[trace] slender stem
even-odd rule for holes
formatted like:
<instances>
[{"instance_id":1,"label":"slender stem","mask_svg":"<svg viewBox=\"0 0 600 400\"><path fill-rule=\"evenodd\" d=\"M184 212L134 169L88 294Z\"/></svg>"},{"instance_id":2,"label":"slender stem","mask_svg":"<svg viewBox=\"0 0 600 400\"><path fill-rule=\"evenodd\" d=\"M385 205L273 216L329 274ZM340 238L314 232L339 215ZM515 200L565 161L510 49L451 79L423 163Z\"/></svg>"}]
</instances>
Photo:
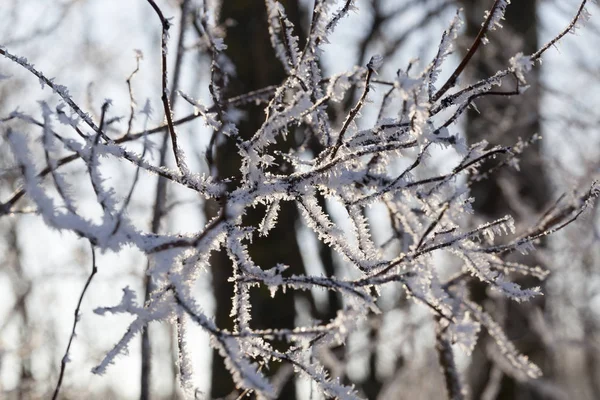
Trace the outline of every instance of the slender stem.
<instances>
[{"instance_id":1,"label":"slender stem","mask_svg":"<svg viewBox=\"0 0 600 400\"><path fill-rule=\"evenodd\" d=\"M76 334L76 329L79 319L79 315L83 299L91 282L97 271L96 257L94 245L90 242L92 258L92 269L81 293L74 314L74 320L71 333L66 350L61 362L61 366L58 381L51 400L57 400L62 384L67 363L69 362L69 353L71 346Z\"/></svg>"},{"instance_id":2,"label":"slender stem","mask_svg":"<svg viewBox=\"0 0 600 400\"><path fill-rule=\"evenodd\" d=\"M587 0L582 0L576 14L573 18L570 23L562 32L547 43L535 53L530 58L532 62L537 61L542 55L545 51L554 45L560 40L568 33L572 31L584 12L584 10Z\"/></svg>"},{"instance_id":3,"label":"slender stem","mask_svg":"<svg viewBox=\"0 0 600 400\"><path fill-rule=\"evenodd\" d=\"M374 71L371 67L367 67L367 73L366 78L365 87L361 96L358 102L350 112L345 120L343 125L338 136L338 138L331 152L330 157L332 160L336 155L343 142L344 137L350 125L360 111L364 104L367 96L370 90L370 81L373 75Z\"/></svg>"},{"instance_id":4,"label":"slender stem","mask_svg":"<svg viewBox=\"0 0 600 400\"><path fill-rule=\"evenodd\" d=\"M443 327L439 318L436 318L436 348L440 365L445 379L445 384L449 400L461 400L465 399L465 393L461 379L460 373L456 365L455 359L450 340L448 336L447 327Z\"/></svg>"},{"instance_id":5,"label":"slender stem","mask_svg":"<svg viewBox=\"0 0 600 400\"><path fill-rule=\"evenodd\" d=\"M173 121L173 116L169 98L168 81L168 62L167 58L168 52L168 43L169 31L171 24L154 1L155 0L147 0L154 10L159 18L162 26L161 45L161 79L162 91L161 100L163 104L167 125L171 140L174 155L177 167L182 174L185 172L185 167L181 158L181 152L178 144L178 140Z\"/></svg>"},{"instance_id":6,"label":"slender stem","mask_svg":"<svg viewBox=\"0 0 600 400\"><path fill-rule=\"evenodd\" d=\"M169 21L165 18L160 9L153 0L148 0L160 19L162 26L161 54L162 68L162 101L167 122L167 126L171 139L174 154L177 166L182 174L185 170L182 161L179 157L181 153L178 147L177 138L172 117L171 105L175 102L175 94L179 80L184 51L183 45L188 5L190 0L184 0L181 4L180 29L171 92L169 97L167 75L167 49L168 32L170 25ZM140 399L145 400L150 399L151 363L151 344L149 331L147 327L142 334L141 390ZM152 233L158 233L161 221L165 213L167 178L158 177L151 227ZM146 274L144 281L145 293L145 303L147 303L154 288L152 277ZM167 136L165 136L162 145L160 155L160 165L164 166L166 162Z\"/></svg>"},{"instance_id":7,"label":"slender stem","mask_svg":"<svg viewBox=\"0 0 600 400\"><path fill-rule=\"evenodd\" d=\"M485 35L489 29L492 18L496 10L500 5L501 0L495 0L494 4L474 41L472 45L458 66L439 91L433 96L432 101L435 102L453 86L472 58L477 51L482 42Z\"/></svg>"}]
</instances>

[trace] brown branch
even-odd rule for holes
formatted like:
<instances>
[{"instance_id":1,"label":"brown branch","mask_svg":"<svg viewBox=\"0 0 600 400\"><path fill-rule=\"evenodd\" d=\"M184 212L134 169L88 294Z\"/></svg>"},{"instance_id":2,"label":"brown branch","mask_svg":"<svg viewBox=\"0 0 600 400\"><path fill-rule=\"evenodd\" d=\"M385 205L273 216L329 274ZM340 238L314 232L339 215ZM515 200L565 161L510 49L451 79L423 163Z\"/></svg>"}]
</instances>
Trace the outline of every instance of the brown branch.
<instances>
[{"instance_id":1,"label":"brown branch","mask_svg":"<svg viewBox=\"0 0 600 400\"><path fill-rule=\"evenodd\" d=\"M142 59L142 54L138 51L136 54L136 67L126 80L126 82L130 99L130 115L128 121L128 126L127 131L125 136L128 136L131 132L133 120L134 119L136 102L135 100L131 83L134 76L136 75L140 68L140 59Z\"/></svg>"},{"instance_id":2,"label":"brown branch","mask_svg":"<svg viewBox=\"0 0 600 400\"><path fill-rule=\"evenodd\" d=\"M330 154L330 158L333 159L336 155L343 142L344 137L347 130L352 122L358 114L363 106L365 102L367 96L370 90L370 81L375 71L371 66L371 62L367 66L367 72L364 90L358 102L350 112L344 122L339 134L336 142L332 149Z\"/></svg>"},{"instance_id":3,"label":"brown branch","mask_svg":"<svg viewBox=\"0 0 600 400\"><path fill-rule=\"evenodd\" d=\"M432 99L433 103L436 101L452 87L454 86L457 80L477 51L483 40L485 35L489 29L492 18L497 8L499 7L501 0L495 0L494 4L473 43L469 50L455 70L442 87L441 89L436 92Z\"/></svg>"},{"instance_id":4,"label":"brown branch","mask_svg":"<svg viewBox=\"0 0 600 400\"><path fill-rule=\"evenodd\" d=\"M49 87L60 96L63 101L97 134L100 134L103 139L108 141L108 138L96 124L92 121L91 117L80 108L71 98L66 87L61 85L56 84L53 80L47 78L43 73L38 70L24 58L15 56L4 48L0 46L0 55L1 55L22 66L35 76L42 82Z\"/></svg>"},{"instance_id":5,"label":"brown branch","mask_svg":"<svg viewBox=\"0 0 600 400\"><path fill-rule=\"evenodd\" d=\"M436 348L440 365L445 379L445 384L449 400L461 400L465 399L465 392L461 380L460 373L456 365L450 340L448 336L447 327L443 327L439 318L436 318Z\"/></svg>"},{"instance_id":6,"label":"brown branch","mask_svg":"<svg viewBox=\"0 0 600 400\"><path fill-rule=\"evenodd\" d=\"M533 62L538 60L542 55L545 51L554 45L568 33L573 30L573 29L581 17L584 11L587 0L583 0L580 5L576 14L573 18L568 26L560 33L547 43L529 58Z\"/></svg>"},{"instance_id":7,"label":"brown branch","mask_svg":"<svg viewBox=\"0 0 600 400\"><path fill-rule=\"evenodd\" d=\"M69 361L69 353L71 346L76 334L76 327L80 317L79 315L83 299L93 278L97 272L96 255L94 246L90 241L90 245L92 254L92 270L88 278L80 295L74 314L74 320L71 333L65 353L61 361L61 366L58 381L51 400L56 400L60 391L66 369L66 365Z\"/></svg>"},{"instance_id":8,"label":"brown branch","mask_svg":"<svg viewBox=\"0 0 600 400\"><path fill-rule=\"evenodd\" d=\"M167 50L168 31L170 27L169 21L165 19L161 11L152 0L148 0L158 15L163 28L161 44L162 52L162 100L175 158L179 171L184 174L185 169L179 157L180 156L174 124L172 117L171 106L175 101L175 95L179 81L184 51L184 40L187 12L189 0L183 0L180 7L180 27L172 87L169 98L167 84ZM141 399L150 399L150 388L152 364L151 359L151 343L149 330L145 329L142 333L141 358ZM157 182L151 226L152 233L158 233L161 221L165 213L167 181L164 177L159 177ZM144 281L145 302L148 302L155 286L151 276L146 274ZM164 136L160 154L160 163L161 167L166 164L167 136ZM139 171L139 167L136 173L136 181ZM149 261L146 270L150 268Z\"/></svg>"},{"instance_id":9,"label":"brown branch","mask_svg":"<svg viewBox=\"0 0 600 400\"><path fill-rule=\"evenodd\" d=\"M183 162L180 157L180 148L179 148L177 136L173 122L173 118L168 91L168 63L167 59L168 49L168 43L169 31L171 24L153 0L147 0L154 10L159 18L162 26L161 45L161 79L162 91L161 100L163 104L167 125L171 140L174 155L177 167L182 174L184 173L185 169Z\"/></svg>"}]
</instances>

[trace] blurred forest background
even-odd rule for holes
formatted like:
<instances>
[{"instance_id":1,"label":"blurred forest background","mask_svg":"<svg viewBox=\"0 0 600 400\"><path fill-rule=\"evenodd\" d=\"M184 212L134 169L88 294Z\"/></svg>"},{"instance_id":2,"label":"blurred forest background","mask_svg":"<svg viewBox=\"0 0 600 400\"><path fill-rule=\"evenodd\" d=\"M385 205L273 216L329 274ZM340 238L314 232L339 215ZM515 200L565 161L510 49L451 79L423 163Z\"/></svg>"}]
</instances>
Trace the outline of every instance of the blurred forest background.
<instances>
[{"instance_id":1,"label":"blurred forest background","mask_svg":"<svg viewBox=\"0 0 600 400\"><path fill-rule=\"evenodd\" d=\"M600 9L590 3L592 17L588 24L548 53L529 79L531 86L521 97L484 97L453 129L473 142L484 139L495 144L512 145L520 138L533 141L522 157L520 172L504 170L474 187L476 219L512 214L519 225L531 225L549 206L600 177L600 58L596 50L600 35ZM475 399L600 399L600 214L597 208L550 239L522 261L549 269L542 299L520 305L492 294L482 285L472 284L472 297L502 323L512 341L544 370L544 378L531 382L512 375L483 335L472 357L460 360ZM160 26L147 1L51 0L2 0L0 6L0 43L68 86L74 99L98 116L105 98L111 98L117 110L130 107L127 80L139 64L131 85L139 106L149 97L155 110L151 126L161 123L159 74ZM8 399L48 398L54 389L78 297L92 264L87 242L49 229L22 202L17 212L0 217L0 397ZM102 378L89 372L129 323L126 316L101 317L91 312L98 305L117 304L126 284L143 294L153 288L145 275L145 258L133 249L118 254L98 254L99 271L84 303L60 398L179 399L175 366L176 335L171 326L154 324ZM348 348L331 350L331 373L356 386L368 399L440 399L445 398L431 316L425 308L407 301L404 292L391 290L380 299L385 318L377 314L351 338ZM374 53L384 55L383 77L422 59L431 59L442 32L459 7L465 23L459 45L466 53L492 0L357 0L358 11L342 22L322 56L326 76L365 64ZM237 71L229 86L228 98L280 82L284 72L274 58L268 36L263 0L223 0L217 18L226 34L227 54ZM572 0L512 1L501 29L494 32L469 67L464 82L491 75L519 51L529 55L569 23L580 2ZM211 53L201 42L202 30L195 19L205 0L163 0L157 2L171 21L170 81L173 107L178 118L192 111L174 95L178 87L210 104L209 80ZM137 219L154 231L199 230L215 211L215 206L151 176L140 177L144 189L132 198ZM335 274L341 262L305 229L294 229L297 210L283 209L278 232L256 245L254 257L266 265L276 264L282 253L298 262L291 268ZM291 291L277 302L266 302L254 319L259 327L291 327L297 319L330 319L341 306L335 293L310 291L301 296ZM239 398L228 373L217 356L213 363L206 336L199 328L189 327L197 374L194 378L198 398ZM35 100L54 101L50 92L7 59L0 60L0 122L18 107L36 107ZM226 254L215 254L210 278L197 284L204 308L222 327L229 323L231 291ZM181 127L181 140L194 170L207 169L206 150L211 136L200 122L193 121ZM18 175L3 140L4 128L0 123L0 203L6 201L19 186ZM311 399L310 388L293 380L291 368L271 372L287 382L281 399ZM220 177L230 176L239 166L232 145L217 145L215 166ZM296 27L308 28L312 1L281 0ZM265 116L258 106L248 106L240 130L244 136L255 131ZM154 157L157 163L168 164L166 135L155 137ZM359 94L356 90L331 115L332 120L343 118ZM114 166L114 184L127 187L133 177ZM109 125L115 135L128 129L126 118ZM543 140L531 140L539 132Z\"/></svg>"}]
</instances>

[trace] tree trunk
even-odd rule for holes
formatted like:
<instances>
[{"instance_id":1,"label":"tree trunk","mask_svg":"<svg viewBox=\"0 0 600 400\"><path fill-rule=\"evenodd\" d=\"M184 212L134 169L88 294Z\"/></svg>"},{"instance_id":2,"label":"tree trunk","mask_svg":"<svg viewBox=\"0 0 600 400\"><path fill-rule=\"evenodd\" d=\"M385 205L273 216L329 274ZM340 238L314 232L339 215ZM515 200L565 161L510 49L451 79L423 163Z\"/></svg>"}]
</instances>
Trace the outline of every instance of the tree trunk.
<instances>
[{"instance_id":1,"label":"tree trunk","mask_svg":"<svg viewBox=\"0 0 600 400\"><path fill-rule=\"evenodd\" d=\"M473 184L472 193L475 199L474 207L477 213L487 219L512 214L517 222L529 223L548 201L551 191L541 159L540 143L535 143L525 151L520 160L520 172L507 168L502 168L487 179ZM527 78L530 88L522 95L509 98L488 96L476 100L476 105L480 113L472 109L468 114L466 131L468 139L472 142L486 140L493 145L513 145L521 138L527 140L540 130L539 105L538 69L534 69ZM488 77L498 70L508 67L508 59L517 53L532 54L538 49L536 1L517 1L507 7L503 27L488 35L490 43L480 48L471 64L470 81ZM549 372L549 358L541 340L529 323L529 316L536 307L544 308L543 300L535 300L529 303L518 304L508 299L501 299L495 303L494 310L502 310L501 319L508 336L516 346L543 370L546 378ZM469 374L473 400L481 398L489 383L494 365L486 351L491 339L484 335L475 350ZM505 374L491 399L539 399L548 398L526 382L521 382ZM493 1L462 0L466 11L467 43L471 43L481 26L485 10L492 6ZM492 301L487 294L485 284L473 283L472 298L484 307ZM519 279L519 284L529 287L539 285L539 281L529 278ZM530 264L541 264L533 257L522 257L517 260ZM508 91L513 90L516 83L507 80L502 89Z\"/></svg>"},{"instance_id":2,"label":"tree trunk","mask_svg":"<svg viewBox=\"0 0 600 400\"><path fill-rule=\"evenodd\" d=\"M267 29L266 8L263 1L227 0L222 3L221 19L227 22L226 54L236 67L236 74L232 78L225 96L233 96L281 82L286 76L271 47ZM305 272L297 240L295 227L298 216L296 209L291 203L282 204L277 225L266 238L255 238L249 248L250 255L256 264L266 269L281 263L289 265L289 274L300 274ZM253 288L250 293L252 306L252 317L251 326L258 329L273 328L290 328L294 326L295 308L293 291L278 292L274 300L266 288ZM233 329L230 315L234 285L227 280L232 276L232 265L225 251L220 251L211 258L211 266L216 307L216 322L219 327ZM234 140L221 139L221 143L217 147L215 162L219 178L233 177L239 174L241 165ZM230 374L225 368L222 358L215 352L213 356L212 379L212 398L218 398L226 396L235 390ZM245 115L238 126L242 139L249 139L260 127L265 117L262 106L251 105L244 108ZM296 25L296 34L300 34L300 13L297 1L281 1L285 8L287 16ZM265 207L258 207L244 216L244 225L257 226L265 214ZM293 400L296 396L294 379L289 379L280 393L280 398ZM292 131L286 140L281 140L275 145L282 149L293 145L294 136ZM207 204L206 211L208 217L213 217L218 209L217 203ZM271 374L277 372L278 364L272 364L267 373Z\"/></svg>"}]
</instances>

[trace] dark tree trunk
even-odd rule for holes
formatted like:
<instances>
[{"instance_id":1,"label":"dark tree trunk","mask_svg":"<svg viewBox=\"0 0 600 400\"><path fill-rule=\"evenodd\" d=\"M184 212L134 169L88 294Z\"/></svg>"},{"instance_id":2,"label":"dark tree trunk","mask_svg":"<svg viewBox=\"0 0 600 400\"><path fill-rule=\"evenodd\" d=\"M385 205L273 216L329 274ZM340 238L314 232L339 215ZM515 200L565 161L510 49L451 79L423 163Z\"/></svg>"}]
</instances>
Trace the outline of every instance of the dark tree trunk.
<instances>
[{"instance_id":1,"label":"dark tree trunk","mask_svg":"<svg viewBox=\"0 0 600 400\"><path fill-rule=\"evenodd\" d=\"M541 150L538 142L527 149L520 159L520 171L503 167L489 178L477 183L472 188L472 194L475 198L475 211L483 217L489 219L511 214L517 222L531 223L531 219L542 210L552 193L541 160ZM509 98L488 96L475 101L480 114L474 110L469 111L466 131L470 142L485 140L494 145L513 145L521 138L527 140L540 131L538 72L535 68L527 78L531 87L522 95ZM517 53L532 54L538 49L536 1L515 1L507 7L503 28L488 35L490 43L481 47L471 65L469 81L491 76L496 70L507 68L509 58ZM497 317L504 321L504 329L516 346L543 370L546 379L551 372L549 365L549 357L541 339L531 326L529 317L535 308L544 309L543 300L536 300L530 303L521 304L505 299L496 301L493 309L502 311ZM493 363L486 351L491 338L483 336L474 352L469 378L473 399L479 399L487 389L492 373ZM493 399L543 399L549 397L534 390L534 386L504 375ZM485 10L492 6L493 1L462 0L467 14L467 43L471 43L481 26ZM472 287L472 298L484 307L491 304L485 285L474 283ZM524 286L538 286L540 282L532 279L521 279L517 282ZM517 258L521 262L540 265L539 261L530 256ZM501 90L514 90L515 81L507 80Z\"/></svg>"},{"instance_id":2,"label":"dark tree trunk","mask_svg":"<svg viewBox=\"0 0 600 400\"><path fill-rule=\"evenodd\" d=\"M236 74L232 78L225 96L233 96L281 82L285 77L281 63L276 59L268 36L265 1L227 0L222 3L221 19L227 22L226 54L236 67ZM281 262L290 266L288 273L301 274L304 270L295 228L298 215L296 208L289 204L282 204L277 227L272 230L267 238L255 238L249 248L250 254L256 264L264 268L270 268ZM290 328L294 326L295 312L294 291L279 292L273 300L266 288L253 288L251 292L252 314L251 326L258 329L271 328ZM219 327L233 329L230 315L233 291L233 284L227 281L232 275L232 263L222 250L211 258L211 266L216 307L216 322ZM240 160L234 140L222 140L217 148L215 161L219 178L234 177L240 173ZM225 368L222 358L214 352L212 374L212 398L218 398L226 396L235 390L230 374ZM238 126L241 137L248 140L259 128L266 117L262 106L251 105L244 108L245 116ZM297 1L280 1L286 9L287 16L295 25L300 35L300 12ZM257 226L265 214L265 207L257 207L244 218L244 224ZM292 400L296 397L294 380L289 378L279 397ZM294 145L294 132L275 145L283 149ZM207 216L212 217L219 208L215 203L207 205ZM273 363L267 373L271 374L277 371L278 365Z\"/></svg>"}]
</instances>

